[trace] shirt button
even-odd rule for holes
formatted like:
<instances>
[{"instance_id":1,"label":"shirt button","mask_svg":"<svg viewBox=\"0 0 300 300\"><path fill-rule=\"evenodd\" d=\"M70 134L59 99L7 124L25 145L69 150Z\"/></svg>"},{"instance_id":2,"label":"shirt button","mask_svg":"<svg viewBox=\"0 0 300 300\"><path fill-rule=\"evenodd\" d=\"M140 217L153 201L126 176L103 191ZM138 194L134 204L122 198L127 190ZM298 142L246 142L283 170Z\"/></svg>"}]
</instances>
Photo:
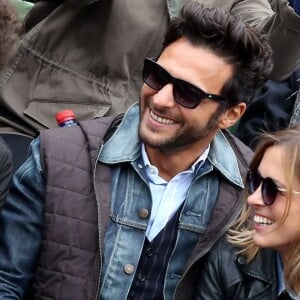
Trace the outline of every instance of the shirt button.
<instances>
[{"instance_id":1,"label":"shirt button","mask_svg":"<svg viewBox=\"0 0 300 300\"><path fill-rule=\"evenodd\" d=\"M147 209L143 208L144 209L140 209L138 213L138 214L141 219L145 219L148 218L149 214L149 211Z\"/></svg>"},{"instance_id":2,"label":"shirt button","mask_svg":"<svg viewBox=\"0 0 300 300\"><path fill-rule=\"evenodd\" d=\"M139 273L138 276L138 280L141 282L145 281L145 275L141 273Z\"/></svg>"},{"instance_id":3,"label":"shirt button","mask_svg":"<svg viewBox=\"0 0 300 300\"><path fill-rule=\"evenodd\" d=\"M126 264L124 267L124 272L129 275L133 274L134 270L134 266L131 264Z\"/></svg>"},{"instance_id":4,"label":"shirt button","mask_svg":"<svg viewBox=\"0 0 300 300\"><path fill-rule=\"evenodd\" d=\"M138 168L142 169L143 167L143 165L139 163L138 166Z\"/></svg>"},{"instance_id":5,"label":"shirt button","mask_svg":"<svg viewBox=\"0 0 300 300\"><path fill-rule=\"evenodd\" d=\"M146 250L146 254L149 258L150 257L153 255L153 251L152 248L147 248Z\"/></svg>"}]
</instances>

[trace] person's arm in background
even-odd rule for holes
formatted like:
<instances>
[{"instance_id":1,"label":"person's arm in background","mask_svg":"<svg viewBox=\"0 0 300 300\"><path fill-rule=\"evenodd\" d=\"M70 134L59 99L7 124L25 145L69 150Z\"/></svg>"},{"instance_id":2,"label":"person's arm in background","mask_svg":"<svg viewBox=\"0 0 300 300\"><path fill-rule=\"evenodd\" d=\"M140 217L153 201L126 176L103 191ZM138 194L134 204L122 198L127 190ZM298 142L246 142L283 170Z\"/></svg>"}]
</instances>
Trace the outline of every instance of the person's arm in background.
<instances>
[{"instance_id":1,"label":"person's arm in background","mask_svg":"<svg viewBox=\"0 0 300 300\"><path fill-rule=\"evenodd\" d=\"M76 5L80 5L81 6L91 4L95 2L99 1L101 0L38 0L34 1L35 3L42 2L58 2L62 3L64 2Z\"/></svg>"},{"instance_id":2,"label":"person's arm in background","mask_svg":"<svg viewBox=\"0 0 300 300\"><path fill-rule=\"evenodd\" d=\"M2 139L1 137L0 139L0 210L4 203L9 190L11 180L13 171L12 159L12 155L11 152L8 147Z\"/></svg>"},{"instance_id":3,"label":"person's arm in background","mask_svg":"<svg viewBox=\"0 0 300 300\"><path fill-rule=\"evenodd\" d=\"M26 162L19 168L13 178L13 183L8 196L3 206L0 217L0 300L13 299L22 299L35 273L40 247L44 225L44 203L45 187L41 168L39 152L39 140L34 140L30 147L30 155Z\"/></svg>"},{"instance_id":4,"label":"person's arm in background","mask_svg":"<svg viewBox=\"0 0 300 300\"><path fill-rule=\"evenodd\" d=\"M20 24L17 17L17 11L13 3L9 0L2 0L0 3L0 72L6 67L10 59L11 54L17 39L18 39L18 32ZM0 135L0 210L6 198L9 189L12 176L13 172L13 161L12 154L9 148Z\"/></svg>"},{"instance_id":5,"label":"person's arm in background","mask_svg":"<svg viewBox=\"0 0 300 300\"><path fill-rule=\"evenodd\" d=\"M31 29L37 24L45 18L54 10L60 5L65 2L70 4L83 6L86 5L99 1L100 0L65 0L67 1L59 0L38 0L32 2L36 2L28 12L24 19L22 31L22 33L26 33L27 32Z\"/></svg>"},{"instance_id":6,"label":"person's arm in background","mask_svg":"<svg viewBox=\"0 0 300 300\"><path fill-rule=\"evenodd\" d=\"M300 17L297 13L299 6L299 0L272 0L270 4L268 0L246 0L242 1L236 1L231 11L234 14L238 15L247 22L266 33L270 36L270 42L273 50L274 66L270 78L276 80L281 80L286 78L294 71L300 67Z\"/></svg>"}]
</instances>

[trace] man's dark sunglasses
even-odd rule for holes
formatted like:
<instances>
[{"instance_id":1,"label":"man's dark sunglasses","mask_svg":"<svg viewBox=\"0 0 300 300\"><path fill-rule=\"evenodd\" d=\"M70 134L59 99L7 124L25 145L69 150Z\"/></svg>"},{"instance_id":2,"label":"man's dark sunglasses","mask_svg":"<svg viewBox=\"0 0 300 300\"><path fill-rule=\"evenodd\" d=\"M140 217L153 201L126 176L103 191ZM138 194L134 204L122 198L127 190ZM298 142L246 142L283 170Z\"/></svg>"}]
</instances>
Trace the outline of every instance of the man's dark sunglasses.
<instances>
[{"instance_id":1,"label":"man's dark sunglasses","mask_svg":"<svg viewBox=\"0 0 300 300\"><path fill-rule=\"evenodd\" d=\"M283 188L279 188L274 182L271 178L264 178L259 174L258 170L250 170L247 175L246 180L247 187L248 191L248 194L253 194L262 183L261 189L262 197L264 204L268 206L273 204L277 196L278 191L279 192L283 192L283 193L287 192L287 190ZM300 192L292 191L292 193L299 194L300 194Z\"/></svg>"},{"instance_id":2,"label":"man's dark sunglasses","mask_svg":"<svg viewBox=\"0 0 300 300\"><path fill-rule=\"evenodd\" d=\"M176 102L187 108L193 109L205 98L221 102L227 102L227 99L223 96L212 94L205 93L204 91L197 87L183 80L172 77L168 72L152 59L146 58L144 62L143 77L143 81L151 88L155 90L160 90L166 85L170 83L173 85L173 96Z\"/></svg>"}]
</instances>

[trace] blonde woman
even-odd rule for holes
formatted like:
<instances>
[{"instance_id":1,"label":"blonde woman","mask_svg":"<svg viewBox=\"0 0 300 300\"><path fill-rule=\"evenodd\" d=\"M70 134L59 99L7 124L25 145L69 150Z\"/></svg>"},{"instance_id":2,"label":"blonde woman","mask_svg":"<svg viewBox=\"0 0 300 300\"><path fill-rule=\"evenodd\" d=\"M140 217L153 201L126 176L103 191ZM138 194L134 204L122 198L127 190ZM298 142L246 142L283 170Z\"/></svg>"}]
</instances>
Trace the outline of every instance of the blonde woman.
<instances>
[{"instance_id":1,"label":"blonde woman","mask_svg":"<svg viewBox=\"0 0 300 300\"><path fill-rule=\"evenodd\" d=\"M203 267L203 272L195 299L217 300L222 299L234 300L257 299L261 300L284 299L300 299L300 126L265 135L258 146L250 166L246 181L248 195L242 213L237 221L228 232L227 236L216 245L208 255Z\"/></svg>"}]
</instances>

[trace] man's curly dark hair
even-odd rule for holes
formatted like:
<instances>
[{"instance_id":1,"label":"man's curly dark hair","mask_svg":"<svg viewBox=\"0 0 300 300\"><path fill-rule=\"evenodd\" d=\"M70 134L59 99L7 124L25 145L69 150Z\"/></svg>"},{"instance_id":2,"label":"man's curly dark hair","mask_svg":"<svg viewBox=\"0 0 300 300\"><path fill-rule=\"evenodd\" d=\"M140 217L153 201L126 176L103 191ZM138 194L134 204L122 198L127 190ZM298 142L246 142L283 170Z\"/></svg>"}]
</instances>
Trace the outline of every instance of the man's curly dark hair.
<instances>
[{"instance_id":1,"label":"man's curly dark hair","mask_svg":"<svg viewBox=\"0 0 300 300\"><path fill-rule=\"evenodd\" d=\"M169 27L165 36L164 49L179 38L183 37L189 40L193 45L207 48L233 66L234 70L233 78L226 82L221 92L228 100L227 106L234 106L242 101L248 103L253 96L256 90L266 81L273 66L271 48L266 37L256 29L248 25L238 17L234 16L229 13L217 8L205 8L200 4L196 2L192 2L185 5L181 12L181 16L171 19Z\"/></svg>"},{"instance_id":2,"label":"man's curly dark hair","mask_svg":"<svg viewBox=\"0 0 300 300\"><path fill-rule=\"evenodd\" d=\"M0 0L0 70L5 67L11 54L14 43L18 35L19 22L18 22L16 10L11 0Z\"/></svg>"}]
</instances>

